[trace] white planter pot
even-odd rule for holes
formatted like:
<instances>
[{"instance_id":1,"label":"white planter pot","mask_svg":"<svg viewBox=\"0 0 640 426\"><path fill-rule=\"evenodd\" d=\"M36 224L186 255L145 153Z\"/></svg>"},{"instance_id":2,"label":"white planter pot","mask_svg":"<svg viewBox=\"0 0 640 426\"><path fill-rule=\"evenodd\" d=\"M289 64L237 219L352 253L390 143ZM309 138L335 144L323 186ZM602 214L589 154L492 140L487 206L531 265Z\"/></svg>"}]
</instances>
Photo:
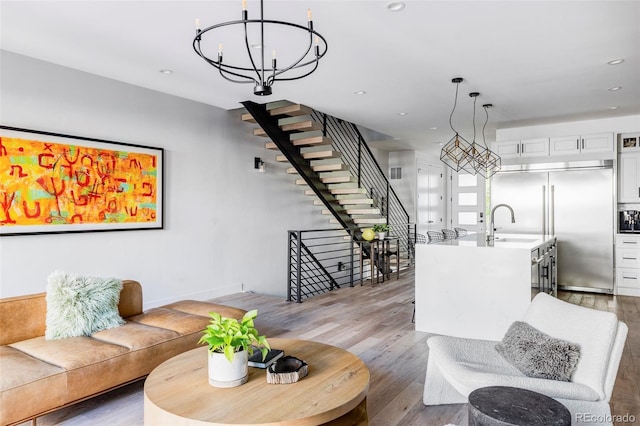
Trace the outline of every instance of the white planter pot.
<instances>
[{"instance_id":1,"label":"white planter pot","mask_svg":"<svg viewBox=\"0 0 640 426\"><path fill-rule=\"evenodd\" d=\"M208 351L208 366L209 384L214 387L225 388L233 387L241 385L248 381L248 351L244 351L236 352L231 363L227 360L223 353L217 353Z\"/></svg>"},{"instance_id":2,"label":"white planter pot","mask_svg":"<svg viewBox=\"0 0 640 426\"><path fill-rule=\"evenodd\" d=\"M386 234L386 232L378 232L378 239L383 240L385 238Z\"/></svg>"}]
</instances>

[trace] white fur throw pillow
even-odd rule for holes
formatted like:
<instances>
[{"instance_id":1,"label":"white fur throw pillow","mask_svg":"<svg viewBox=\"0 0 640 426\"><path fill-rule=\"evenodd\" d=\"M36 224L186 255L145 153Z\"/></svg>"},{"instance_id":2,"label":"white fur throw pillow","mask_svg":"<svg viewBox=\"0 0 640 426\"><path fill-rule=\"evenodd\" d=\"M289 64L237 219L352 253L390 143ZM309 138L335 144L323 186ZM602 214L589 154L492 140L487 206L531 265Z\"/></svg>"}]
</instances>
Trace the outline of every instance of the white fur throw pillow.
<instances>
[{"instance_id":1,"label":"white fur throw pillow","mask_svg":"<svg viewBox=\"0 0 640 426\"><path fill-rule=\"evenodd\" d=\"M525 322L517 321L510 326L501 342L496 344L495 349L507 360L527 376L562 381L569 381L576 368L580 355L580 349L578 345L548 336Z\"/></svg>"},{"instance_id":2,"label":"white fur throw pillow","mask_svg":"<svg viewBox=\"0 0 640 426\"><path fill-rule=\"evenodd\" d=\"M114 278L103 278L69 274L59 271L49 274L46 295L47 305L45 339L51 340L77 336L88 336L98 331L120 326L126 322L119 315L118 306L120 294L123 286L122 281Z\"/></svg>"}]
</instances>

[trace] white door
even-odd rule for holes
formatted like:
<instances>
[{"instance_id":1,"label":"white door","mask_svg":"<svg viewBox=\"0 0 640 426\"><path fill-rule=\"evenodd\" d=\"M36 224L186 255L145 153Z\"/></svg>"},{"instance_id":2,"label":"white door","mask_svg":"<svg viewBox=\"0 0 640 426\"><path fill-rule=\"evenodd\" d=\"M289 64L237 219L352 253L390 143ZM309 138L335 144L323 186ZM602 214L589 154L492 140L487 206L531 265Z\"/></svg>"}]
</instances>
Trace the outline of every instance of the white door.
<instances>
[{"instance_id":1,"label":"white door","mask_svg":"<svg viewBox=\"0 0 640 426\"><path fill-rule=\"evenodd\" d=\"M444 167L441 165L432 165L422 162L417 162L417 171L417 232L424 235L430 230L440 230L444 227L445 221L444 178Z\"/></svg>"},{"instance_id":2,"label":"white door","mask_svg":"<svg viewBox=\"0 0 640 426\"><path fill-rule=\"evenodd\" d=\"M485 204L486 200L485 187L485 179L479 175L472 175L462 172L460 173L450 172L451 192L450 200L451 210L451 215L449 219L450 223L448 228L452 229L456 227L463 228L467 230L480 233L485 231Z\"/></svg>"}]
</instances>

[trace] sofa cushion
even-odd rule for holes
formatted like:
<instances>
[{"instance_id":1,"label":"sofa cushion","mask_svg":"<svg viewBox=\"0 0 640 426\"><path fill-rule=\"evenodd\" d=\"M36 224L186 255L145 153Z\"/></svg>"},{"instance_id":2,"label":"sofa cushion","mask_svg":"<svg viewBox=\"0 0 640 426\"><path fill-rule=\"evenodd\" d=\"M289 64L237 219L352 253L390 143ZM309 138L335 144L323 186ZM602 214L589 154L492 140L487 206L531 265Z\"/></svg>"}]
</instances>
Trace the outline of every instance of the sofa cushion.
<instances>
[{"instance_id":1,"label":"sofa cushion","mask_svg":"<svg viewBox=\"0 0 640 426\"><path fill-rule=\"evenodd\" d=\"M103 342L89 337L80 336L63 339L53 340L47 340L43 337L39 337L11 344L10 346L45 362L70 370L82 367L91 364L129 352L128 348L121 346Z\"/></svg>"},{"instance_id":2,"label":"sofa cushion","mask_svg":"<svg viewBox=\"0 0 640 426\"><path fill-rule=\"evenodd\" d=\"M113 278L104 278L69 274L57 271L49 275L48 279L46 300L47 304L45 337L50 340L79 336L87 336L98 331L118 326L124 323L118 312L118 304L123 281Z\"/></svg>"},{"instance_id":3,"label":"sofa cushion","mask_svg":"<svg viewBox=\"0 0 640 426\"><path fill-rule=\"evenodd\" d=\"M572 342L578 345L581 349L580 359L572 378L573 382L585 384L599 393L601 399L606 399L605 381L609 359L617 332L618 322L616 315L612 313L582 307L559 300L544 293L539 293L532 302L523 319L527 323L552 337Z\"/></svg>"},{"instance_id":4,"label":"sofa cushion","mask_svg":"<svg viewBox=\"0 0 640 426\"><path fill-rule=\"evenodd\" d=\"M580 348L575 344L558 339L552 338L524 322L515 321L508 329L503 339L494 347L502 356L527 376L554 380L569 381L576 367L580 353Z\"/></svg>"},{"instance_id":5,"label":"sofa cushion","mask_svg":"<svg viewBox=\"0 0 640 426\"><path fill-rule=\"evenodd\" d=\"M5 425L24 419L24 413L32 413L35 409L40 412L56 408L66 402L67 384L66 370L32 357L14 348L7 346L0 346L0 404L2 408L0 412L0 424Z\"/></svg>"},{"instance_id":6,"label":"sofa cushion","mask_svg":"<svg viewBox=\"0 0 640 426\"><path fill-rule=\"evenodd\" d=\"M171 330L143 325L143 324L128 321L125 325L118 327L109 329L94 333L91 337L100 341L126 347L133 351L146 348L180 337L181 334Z\"/></svg>"},{"instance_id":7,"label":"sofa cushion","mask_svg":"<svg viewBox=\"0 0 640 426\"><path fill-rule=\"evenodd\" d=\"M174 331L182 335L190 334L204 330L209 321L208 317L199 316L186 313L175 310L163 308L153 308L140 315L138 315L128 318L128 320L134 322L150 326L157 327Z\"/></svg>"},{"instance_id":8,"label":"sofa cushion","mask_svg":"<svg viewBox=\"0 0 640 426\"><path fill-rule=\"evenodd\" d=\"M245 310L228 306L208 302L189 300L184 300L162 306L164 308L171 309L195 315L209 317L209 312L216 312L225 317L241 320L246 312Z\"/></svg>"},{"instance_id":9,"label":"sofa cushion","mask_svg":"<svg viewBox=\"0 0 640 426\"><path fill-rule=\"evenodd\" d=\"M556 398L578 399L590 401L597 401L599 397L597 392L586 385L570 382L565 382L529 377L525 375L503 358L495 349L496 341L457 338L448 336L433 336L428 339L429 353L447 380L457 391L466 396L472 391L478 388L488 386L507 386L518 387L535 391Z\"/></svg>"}]
</instances>

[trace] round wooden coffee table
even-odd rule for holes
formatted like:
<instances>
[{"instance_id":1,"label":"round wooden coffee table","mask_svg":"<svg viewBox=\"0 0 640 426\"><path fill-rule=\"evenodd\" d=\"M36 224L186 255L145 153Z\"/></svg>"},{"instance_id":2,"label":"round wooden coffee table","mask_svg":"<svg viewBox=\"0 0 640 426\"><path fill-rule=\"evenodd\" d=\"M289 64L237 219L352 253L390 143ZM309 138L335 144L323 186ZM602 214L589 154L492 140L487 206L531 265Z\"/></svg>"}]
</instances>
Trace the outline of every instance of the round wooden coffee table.
<instances>
[{"instance_id":1,"label":"round wooden coffee table","mask_svg":"<svg viewBox=\"0 0 640 426\"><path fill-rule=\"evenodd\" d=\"M216 388L208 385L207 350L205 346L181 354L165 362L152 371L146 379L144 387L144 425L178 424L183 425L226 425L249 424L274 425L315 425L329 423L368 424L366 401L370 378L368 368L358 357L347 351L336 347L311 341L289 339L269 338L270 347L277 349L284 349L286 355L292 355L307 362L309 369L309 374L297 383L276 385L266 383L266 369L249 368L249 379L246 384L232 388Z\"/></svg>"}]
</instances>

